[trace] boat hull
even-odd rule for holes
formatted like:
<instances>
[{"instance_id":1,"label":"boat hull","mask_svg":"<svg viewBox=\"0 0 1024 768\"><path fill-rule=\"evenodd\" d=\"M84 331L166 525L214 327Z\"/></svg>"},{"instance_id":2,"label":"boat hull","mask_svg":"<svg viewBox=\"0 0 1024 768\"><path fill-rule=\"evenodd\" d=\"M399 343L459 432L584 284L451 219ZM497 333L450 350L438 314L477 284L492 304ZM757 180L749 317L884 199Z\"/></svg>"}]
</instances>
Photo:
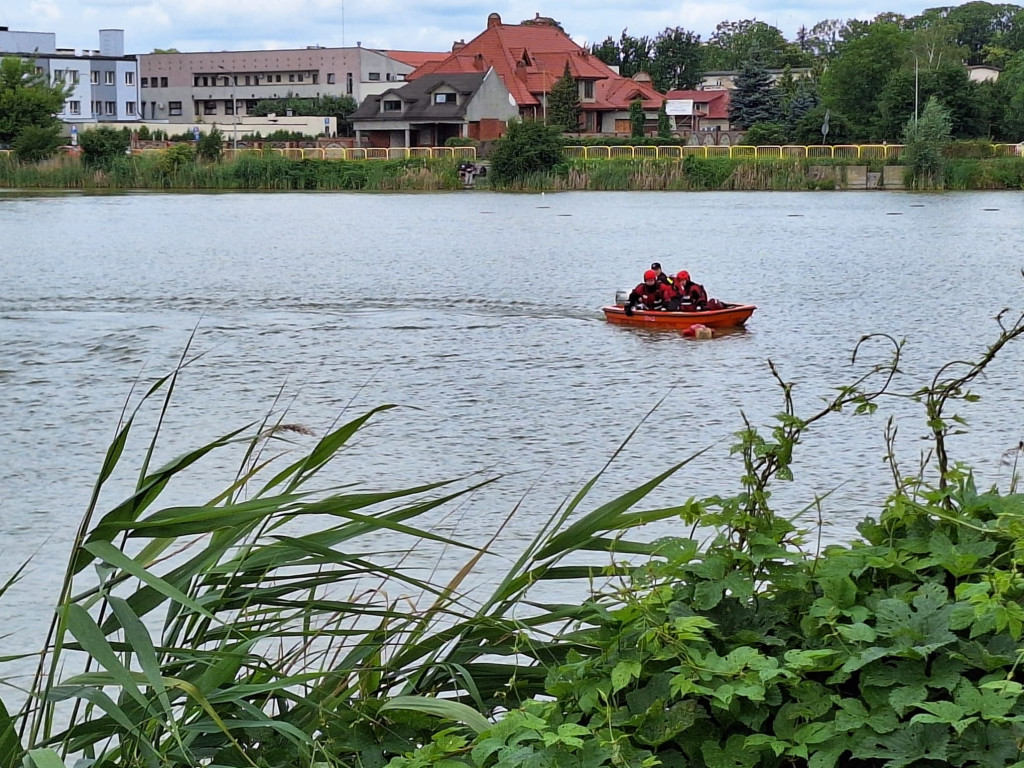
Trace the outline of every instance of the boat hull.
<instances>
[{"instance_id":1,"label":"boat hull","mask_svg":"<svg viewBox=\"0 0 1024 768\"><path fill-rule=\"evenodd\" d=\"M607 306L602 308L608 322L615 324L638 327L661 328L676 330L687 330L696 325L702 325L709 328L729 328L742 327L756 309L756 305L746 304L732 304L721 309L689 312L681 312L634 310L631 315L626 315L623 306Z\"/></svg>"}]
</instances>

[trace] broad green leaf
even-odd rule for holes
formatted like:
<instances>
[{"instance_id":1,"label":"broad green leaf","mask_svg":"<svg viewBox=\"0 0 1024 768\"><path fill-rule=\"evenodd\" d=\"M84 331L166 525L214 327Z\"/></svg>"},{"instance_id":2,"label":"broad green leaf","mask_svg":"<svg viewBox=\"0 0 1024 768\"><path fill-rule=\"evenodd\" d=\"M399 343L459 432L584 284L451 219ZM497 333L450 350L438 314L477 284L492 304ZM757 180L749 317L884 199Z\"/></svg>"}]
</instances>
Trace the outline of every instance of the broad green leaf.
<instances>
[{"instance_id":1,"label":"broad green leaf","mask_svg":"<svg viewBox=\"0 0 1024 768\"><path fill-rule=\"evenodd\" d=\"M491 723L477 711L466 705L456 701L416 696L398 696L387 701L381 706L379 711L398 710L415 711L457 721L463 723L479 734L491 728Z\"/></svg>"},{"instance_id":2,"label":"broad green leaf","mask_svg":"<svg viewBox=\"0 0 1024 768\"><path fill-rule=\"evenodd\" d=\"M36 768L65 768L64 763L56 752L50 748L30 749L28 754Z\"/></svg>"},{"instance_id":3,"label":"broad green leaf","mask_svg":"<svg viewBox=\"0 0 1024 768\"><path fill-rule=\"evenodd\" d=\"M611 673L612 691L613 693L623 689L634 679L638 679L642 670L641 662L637 661L621 661L616 664Z\"/></svg>"}]
</instances>

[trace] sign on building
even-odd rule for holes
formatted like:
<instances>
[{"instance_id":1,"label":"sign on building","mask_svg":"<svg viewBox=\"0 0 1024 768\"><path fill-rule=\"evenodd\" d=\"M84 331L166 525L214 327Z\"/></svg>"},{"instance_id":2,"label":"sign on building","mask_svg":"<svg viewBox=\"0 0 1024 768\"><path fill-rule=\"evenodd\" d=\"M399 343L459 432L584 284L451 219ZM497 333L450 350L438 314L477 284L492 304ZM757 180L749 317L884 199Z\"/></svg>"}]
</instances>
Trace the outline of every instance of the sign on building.
<instances>
[{"instance_id":1,"label":"sign on building","mask_svg":"<svg viewBox=\"0 0 1024 768\"><path fill-rule=\"evenodd\" d=\"M670 116L692 116L694 113L694 99L670 99L665 102L666 110L666 114Z\"/></svg>"}]
</instances>

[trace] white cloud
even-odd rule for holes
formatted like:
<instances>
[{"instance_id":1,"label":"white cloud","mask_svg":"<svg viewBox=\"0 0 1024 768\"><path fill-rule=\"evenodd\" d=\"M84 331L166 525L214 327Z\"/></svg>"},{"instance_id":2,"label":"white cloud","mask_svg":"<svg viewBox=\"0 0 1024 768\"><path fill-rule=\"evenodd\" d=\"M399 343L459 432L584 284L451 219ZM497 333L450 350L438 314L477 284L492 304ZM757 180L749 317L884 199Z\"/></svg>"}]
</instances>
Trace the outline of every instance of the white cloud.
<instances>
[{"instance_id":1,"label":"white cloud","mask_svg":"<svg viewBox=\"0 0 1024 768\"><path fill-rule=\"evenodd\" d=\"M934 3L927 0L812 2L808 0L671 0L655 5L646 0L548 0L546 6L538 0L376 0L293 0L284 7L279 0L148 0L142 6L136 0L34 0L24 5L9 3L3 21L13 29L57 33L57 44L62 47L96 47L99 28L124 28L128 52L146 52L156 47L186 50L238 50L283 47L354 45L357 40L369 47L448 51L454 39L470 39L484 29L488 14L496 11L510 24L533 17L537 12L557 18L574 38L597 43L609 35L616 39L626 27L631 34L652 36L668 26L681 26L696 32L706 40L720 21L754 18L776 25L791 39L799 25L811 26L824 18L870 18L886 9L913 16Z\"/></svg>"}]
</instances>

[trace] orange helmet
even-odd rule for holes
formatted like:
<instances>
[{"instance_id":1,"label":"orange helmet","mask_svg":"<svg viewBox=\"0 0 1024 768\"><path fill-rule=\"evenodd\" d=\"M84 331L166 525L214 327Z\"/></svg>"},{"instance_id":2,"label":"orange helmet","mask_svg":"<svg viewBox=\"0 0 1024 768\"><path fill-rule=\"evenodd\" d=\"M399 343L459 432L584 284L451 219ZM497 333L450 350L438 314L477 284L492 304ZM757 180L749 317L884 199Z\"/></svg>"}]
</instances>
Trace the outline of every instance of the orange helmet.
<instances>
[{"instance_id":1,"label":"orange helmet","mask_svg":"<svg viewBox=\"0 0 1024 768\"><path fill-rule=\"evenodd\" d=\"M657 276L655 270L647 270L644 274L644 280L645 282L653 280L656 280Z\"/></svg>"},{"instance_id":2,"label":"orange helmet","mask_svg":"<svg viewBox=\"0 0 1024 768\"><path fill-rule=\"evenodd\" d=\"M676 276L677 280L684 282L689 282L690 278L689 272L684 270L679 272Z\"/></svg>"}]
</instances>

